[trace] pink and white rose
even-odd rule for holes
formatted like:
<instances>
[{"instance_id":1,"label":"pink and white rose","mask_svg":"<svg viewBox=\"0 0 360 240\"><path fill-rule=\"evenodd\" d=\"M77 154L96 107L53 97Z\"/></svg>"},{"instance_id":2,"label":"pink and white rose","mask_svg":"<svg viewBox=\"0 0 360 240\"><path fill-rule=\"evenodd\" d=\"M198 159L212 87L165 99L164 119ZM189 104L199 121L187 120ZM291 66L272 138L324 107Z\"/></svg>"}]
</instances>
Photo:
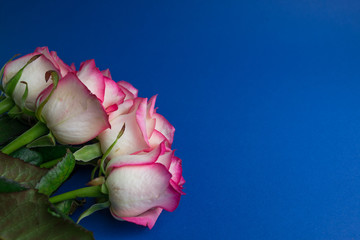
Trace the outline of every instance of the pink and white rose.
<instances>
[{"instance_id":1,"label":"pink and white rose","mask_svg":"<svg viewBox=\"0 0 360 240\"><path fill-rule=\"evenodd\" d=\"M107 166L107 176L106 184L109 191L109 198L111 205L110 209L113 216L118 219L127 221L152 228L163 209L170 211L174 211L177 207L179 203L181 195L183 195L182 187L185 182L182 176L182 171L181 160L173 155L175 152L166 147L165 141L152 150L146 150L130 155L120 155L111 159Z\"/></svg>"},{"instance_id":2,"label":"pink and white rose","mask_svg":"<svg viewBox=\"0 0 360 240\"><path fill-rule=\"evenodd\" d=\"M137 93L129 83L123 82L118 83L122 87L126 97L124 102L118 106L117 110L109 114L109 119L111 128L107 129L99 135L102 151L105 152L112 144L116 139L119 132L125 123L125 130L121 138L117 142L108 156L110 160L115 156L129 154L158 146L161 142L165 141L168 147L171 147L175 129L164 117L156 112L155 106L156 96L152 97L149 101L145 98L136 97Z\"/></svg>"},{"instance_id":3,"label":"pink and white rose","mask_svg":"<svg viewBox=\"0 0 360 240\"><path fill-rule=\"evenodd\" d=\"M36 100L39 94L47 87L51 85L51 81L47 82L45 80L45 76L46 72L51 70L57 72L60 76L64 76L67 72L72 71L72 68L67 65L57 56L56 52L52 52L50 53L47 47L39 47L32 53L26 55L10 62L6 65L4 69L4 73L2 83L5 88L11 79L20 69L24 67L29 60L33 57L41 54L41 56L34 61L29 64L23 71L20 79L14 90L12 97L15 103L20 106L26 87L26 85L19 83L22 81L27 83L28 90L28 94L27 98L25 102L25 107L32 111L35 111L35 106Z\"/></svg>"},{"instance_id":4,"label":"pink and white rose","mask_svg":"<svg viewBox=\"0 0 360 240\"><path fill-rule=\"evenodd\" d=\"M41 114L47 126L51 131L59 143L66 144L80 144L88 141L96 137L101 132L110 126L107 115L101 103L97 97L91 93L89 89L84 85L74 73L68 73L65 77L59 80L57 87L42 110ZM52 90L52 86L48 86L39 96L37 103L37 108L48 97Z\"/></svg>"}]
</instances>

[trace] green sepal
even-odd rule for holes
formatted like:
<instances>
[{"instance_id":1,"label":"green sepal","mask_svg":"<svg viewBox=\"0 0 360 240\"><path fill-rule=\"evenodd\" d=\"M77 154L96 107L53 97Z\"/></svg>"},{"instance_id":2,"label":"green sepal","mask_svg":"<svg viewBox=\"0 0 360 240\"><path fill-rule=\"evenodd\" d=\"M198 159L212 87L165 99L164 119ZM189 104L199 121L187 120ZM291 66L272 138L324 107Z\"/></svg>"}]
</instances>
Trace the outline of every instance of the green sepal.
<instances>
[{"instance_id":1,"label":"green sepal","mask_svg":"<svg viewBox=\"0 0 360 240\"><path fill-rule=\"evenodd\" d=\"M97 211L107 208L111 207L110 206L110 202L108 201L101 203L97 203L93 205L88 209L86 210L82 213L77 221L78 224L83 218L84 218L92 214Z\"/></svg>"},{"instance_id":2,"label":"green sepal","mask_svg":"<svg viewBox=\"0 0 360 240\"><path fill-rule=\"evenodd\" d=\"M28 86L27 82L23 81L21 81L19 82L25 85L25 90L21 100L21 109L24 109L25 108L25 104L28 94Z\"/></svg>"},{"instance_id":3,"label":"green sepal","mask_svg":"<svg viewBox=\"0 0 360 240\"><path fill-rule=\"evenodd\" d=\"M50 133L39 138L30 143L26 146L27 148L44 147L49 147L54 146L56 145L56 141L55 138L51 132Z\"/></svg>"},{"instance_id":4,"label":"green sepal","mask_svg":"<svg viewBox=\"0 0 360 240\"><path fill-rule=\"evenodd\" d=\"M8 114L11 118L22 120L24 120L24 114L31 117L35 117L35 113L31 111L26 108L21 109L19 106L15 105L8 111L7 115Z\"/></svg>"},{"instance_id":5,"label":"green sepal","mask_svg":"<svg viewBox=\"0 0 360 240\"><path fill-rule=\"evenodd\" d=\"M105 183L105 177L103 176L99 176L101 177L98 177L94 179L93 179L87 183L87 185L94 186L96 186L101 185Z\"/></svg>"},{"instance_id":6,"label":"green sepal","mask_svg":"<svg viewBox=\"0 0 360 240\"><path fill-rule=\"evenodd\" d=\"M124 134L125 128L125 123L124 123L117 137L110 147L107 149L100 162L100 167L101 171L105 176L105 172L104 165L105 160L110 153L113 148L117 142L120 137Z\"/></svg>"},{"instance_id":7,"label":"green sepal","mask_svg":"<svg viewBox=\"0 0 360 240\"><path fill-rule=\"evenodd\" d=\"M45 76L45 80L48 81L51 76L53 82L52 89L50 93L44 101L38 106L36 111L35 114L36 118L40 121L45 122L41 114L43 109L45 105L49 100L53 93L57 87L59 80L59 76L57 72L52 70L46 72Z\"/></svg>"},{"instance_id":8,"label":"green sepal","mask_svg":"<svg viewBox=\"0 0 360 240\"><path fill-rule=\"evenodd\" d=\"M33 56L27 63L26 63L24 67L19 70L10 80L7 84L5 88L5 93L10 97L12 97L13 91L14 93L15 88L18 83L24 69L31 63L41 56L43 54L41 54Z\"/></svg>"},{"instance_id":9,"label":"green sepal","mask_svg":"<svg viewBox=\"0 0 360 240\"><path fill-rule=\"evenodd\" d=\"M21 54L18 54L14 55L11 59L7 61L5 65L4 64L0 71L0 91L4 92L4 89L2 85L2 80L4 71L6 64L7 64L12 61L15 57L19 56Z\"/></svg>"},{"instance_id":10,"label":"green sepal","mask_svg":"<svg viewBox=\"0 0 360 240\"><path fill-rule=\"evenodd\" d=\"M16 105L14 106L8 111L7 116L8 114L11 118L16 119L21 119L21 116L19 116L23 113L22 112L19 106Z\"/></svg>"},{"instance_id":11,"label":"green sepal","mask_svg":"<svg viewBox=\"0 0 360 240\"><path fill-rule=\"evenodd\" d=\"M101 192L102 193L106 195L110 194L109 193L109 191L107 187L106 183L103 183L101 186L100 190Z\"/></svg>"},{"instance_id":12,"label":"green sepal","mask_svg":"<svg viewBox=\"0 0 360 240\"><path fill-rule=\"evenodd\" d=\"M91 179L92 181L95 177L96 172L99 168L99 166L95 166L91 173ZM101 175L101 171L99 171L99 175Z\"/></svg>"},{"instance_id":13,"label":"green sepal","mask_svg":"<svg viewBox=\"0 0 360 240\"><path fill-rule=\"evenodd\" d=\"M32 111L26 108L25 103L26 105L26 100L28 96L28 86L27 82L23 81L20 81L20 83L25 84L25 90L21 100L21 113L23 113L30 116L35 117L35 113Z\"/></svg>"},{"instance_id":14,"label":"green sepal","mask_svg":"<svg viewBox=\"0 0 360 240\"><path fill-rule=\"evenodd\" d=\"M76 151L74 154L75 159L78 161L88 162L94 159L101 157L102 155L100 143L93 143L95 144L87 145L85 146Z\"/></svg>"}]
</instances>

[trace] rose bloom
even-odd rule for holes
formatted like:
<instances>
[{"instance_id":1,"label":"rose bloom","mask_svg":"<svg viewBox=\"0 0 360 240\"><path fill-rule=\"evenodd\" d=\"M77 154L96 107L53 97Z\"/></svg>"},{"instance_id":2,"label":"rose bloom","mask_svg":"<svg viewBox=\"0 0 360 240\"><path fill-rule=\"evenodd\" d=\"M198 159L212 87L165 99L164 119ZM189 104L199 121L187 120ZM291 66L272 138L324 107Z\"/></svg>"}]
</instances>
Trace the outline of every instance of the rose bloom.
<instances>
[{"instance_id":1,"label":"rose bloom","mask_svg":"<svg viewBox=\"0 0 360 240\"><path fill-rule=\"evenodd\" d=\"M124 155L129 154L149 148L153 148L157 146L162 142L165 141L168 148L170 148L172 143L175 129L163 116L157 113L155 107L156 96L152 97L149 101L145 98L137 97L137 93L129 83L123 82L119 82L119 83L126 95L125 100L122 104L119 105L117 110L109 114L109 120L111 128L107 129L100 134L99 135L102 151L105 152L113 143L116 139L118 134L125 123L125 131L113 148L108 157L110 159L118 155Z\"/></svg>"},{"instance_id":2,"label":"rose bloom","mask_svg":"<svg viewBox=\"0 0 360 240\"><path fill-rule=\"evenodd\" d=\"M152 228L163 209L170 211L174 211L177 207L179 203L181 195L183 194L182 187L185 182L182 176L182 171L181 160L173 155L175 152L166 147L165 141L152 150L146 150L130 155L120 155L111 159L107 166L107 175L106 184L109 191L109 198L111 205L110 209L113 216L118 219L127 221Z\"/></svg>"},{"instance_id":3,"label":"rose bloom","mask_svg":"<svg viewBox=\"0 0 360 240\"><path fill-rule=\"evenodd\" d=\"M75 70L73 66L71 67L67 65L58 57L56 52L53 51L50 53L47 47L38 47L34 52L7 63L4 69L3 81L2 83L5 89L7 84L11 79L20 69L24 67L29 60L33 57L37 55L42 55L29 64L23 71L18 83L15 88L12 97L15 103L20 106L22 101L22 97L24 94L26 88L25 84L19 83L22 81L27 83L28 90L28 94L27 98L25 102L25 107L31 111L35 111L35 103L38 96L45 88L52 84L52 81L45 82L45 76L46 72L51 70L57 72L60 77L66 75L67 73Z\"/></svg>"},{"instance_id":4,"label":"rose bloom","mask_svg":"<svg viewBox=\"0 0 360 240\"><path fill-rule=\"evenodd\" d=\"M82 144L96 137L102 131L110 126L106 112L100 101L80 80L74 73L68 73L65 77L60 79L56 88L45 104L41 112L41 116L50 130L60 144ZM37 101L37 107L39 107L51 93L53 86L51 85L40 94Z\"/></svg>"}]
</instances>

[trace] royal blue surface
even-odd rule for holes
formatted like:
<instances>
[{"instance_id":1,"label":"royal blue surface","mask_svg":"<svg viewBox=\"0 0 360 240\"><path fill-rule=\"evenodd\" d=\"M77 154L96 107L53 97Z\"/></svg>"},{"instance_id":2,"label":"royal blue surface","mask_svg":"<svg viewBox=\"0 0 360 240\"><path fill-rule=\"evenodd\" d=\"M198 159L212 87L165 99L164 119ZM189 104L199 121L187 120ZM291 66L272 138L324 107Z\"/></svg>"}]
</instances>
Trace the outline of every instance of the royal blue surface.
<instances>
[{"instance_id":1,"label":"royal blue surface","mask_svg":"<svg viewBox=\"0 0 360 240\"><path fill-rule=\"evenodd\" d=\"M158 93L158 112L166 116L176 128L174 146L177 156L183 159L183 173L186 180L185 189L186 195L182 198L179 207L172 213L163 212L152 230L113 219L106 209L83 220L80 224L93 231L97 240L120 239L295 239L360 239L360 2L343 0L275 1L43 1L14 1L0 1L0 63L4 63L15 53L30 53L38 46L46 46L56 51L65 62L78 64L92 58L101 69L109 68L114 79L129 81L140 90L139 96L148 97ZM83 186L89 178L89 171L83 169L60 189L64 191Z\"/></svg>"}]
</instances>

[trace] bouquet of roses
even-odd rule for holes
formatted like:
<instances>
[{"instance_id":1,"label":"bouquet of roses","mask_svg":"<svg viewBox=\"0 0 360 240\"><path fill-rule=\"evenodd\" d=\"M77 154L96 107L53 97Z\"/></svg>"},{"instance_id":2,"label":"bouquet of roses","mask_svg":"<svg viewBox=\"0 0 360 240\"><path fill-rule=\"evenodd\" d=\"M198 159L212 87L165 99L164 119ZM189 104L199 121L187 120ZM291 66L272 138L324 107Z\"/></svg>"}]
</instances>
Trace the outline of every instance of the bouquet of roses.
<instances>
[{"instance_id":1,"label":"bouquet of roses","mask_svg":"<svg viewBox=\"0 0 360 240\"><path fill-rule=\"evenodd\" d=\"M47 47L42 47L29 54L6 63L0 73L0 89L2 93L0 99L0 239L52 239L51 235L60 239L93 239L92 234L75 223L68 217L85 197L95 198L95 204L81 214L79 220L100 209L109 208L114 218L146 226L152 228L163 209L170 211L175 210L179 203L184 182L182 175L181 161L171 148L175 129L163 116L156 112L155 104L156 95L149 99L138 97L138 90L129 83L124 81L115 82L112 78L109 70L100 71L95 65L94 59L82 63L79 70L64 63L54 51L50 52ZM65 193L54 195L54 193L76 168L76 164L87 165L94 167L87 186Z\"/></svg>"}]
</instances>

